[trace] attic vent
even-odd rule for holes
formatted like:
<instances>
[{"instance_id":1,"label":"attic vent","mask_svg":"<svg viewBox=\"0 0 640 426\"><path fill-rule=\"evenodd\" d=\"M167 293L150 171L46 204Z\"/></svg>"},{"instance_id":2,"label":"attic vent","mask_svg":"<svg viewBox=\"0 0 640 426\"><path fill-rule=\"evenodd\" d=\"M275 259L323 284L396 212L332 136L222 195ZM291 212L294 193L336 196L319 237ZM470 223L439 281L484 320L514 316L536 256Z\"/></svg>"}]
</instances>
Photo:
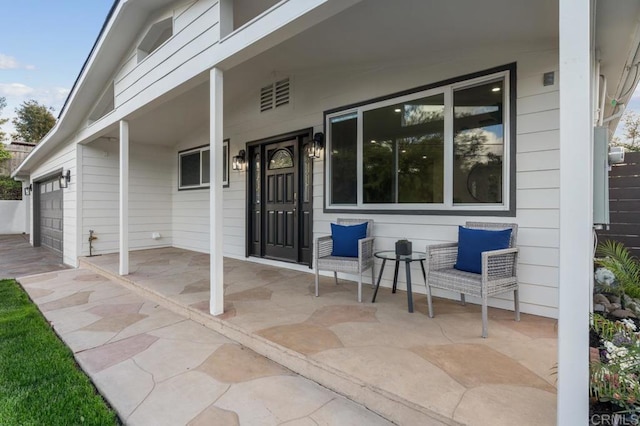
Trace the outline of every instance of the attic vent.
<instances>
[{"instance_id":1,"label":"attic vent","mask_svg":"<svg viewBox=\"0 0 640 426\"><path fill-rule=\"evenodd\" d=\"M273 100L274 96L273 89L273 84L262 88L261 91L260 104L260 108L261 112L269 110L273 108Z\"/></svg>"},{"instance_id":2,"label":"attic vent","mask_svg":"<svg viewBox=\"0 0 640 426\"><path fill-rule=\"evenodd\" d=\"M290 100L290 79L287 78L271 84L262 88L260 92L260 111L263 112L289 104Z\"/></svg>"}]
</instances>

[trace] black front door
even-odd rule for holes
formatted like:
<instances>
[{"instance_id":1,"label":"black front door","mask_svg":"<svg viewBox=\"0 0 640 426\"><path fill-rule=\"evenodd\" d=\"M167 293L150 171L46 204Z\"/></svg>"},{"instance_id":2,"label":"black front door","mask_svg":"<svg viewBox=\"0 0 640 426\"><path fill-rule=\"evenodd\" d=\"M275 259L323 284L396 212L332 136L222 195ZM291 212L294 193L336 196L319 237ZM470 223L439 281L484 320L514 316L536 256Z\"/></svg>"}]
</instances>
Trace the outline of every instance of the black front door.
<instances>
[{"instance_id":1,"label":"black front door","mask_svg":"<svg viewBox=\"0 0 640 426\"><path fill-rule=\"evenodd\" d=\"M310 130L297 132L248 144L247 227L247 255L307 264L311 263L312 211L312 162L304 151L309 138Z\"/></svg>"},{"instance_id":2,"label":"black front door","mask_svg":"<svg viewBox=\"0 0 640 426\"><path fill-rule=\"evenodd\" d=\"M265 256L284 260L297 261L298 251L297 206L298 188L297 139L269 144L264 147L265 159L265 222L264 226L265 248Z\"/></svg>"}]
</instances>

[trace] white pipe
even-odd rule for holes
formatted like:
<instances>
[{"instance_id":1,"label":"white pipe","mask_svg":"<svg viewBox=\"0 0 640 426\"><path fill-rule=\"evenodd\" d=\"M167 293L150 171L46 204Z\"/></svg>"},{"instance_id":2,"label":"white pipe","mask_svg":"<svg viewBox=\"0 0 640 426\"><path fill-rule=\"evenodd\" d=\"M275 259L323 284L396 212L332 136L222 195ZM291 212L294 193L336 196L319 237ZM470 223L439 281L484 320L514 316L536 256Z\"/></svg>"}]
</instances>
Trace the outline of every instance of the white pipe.
<instances>
[{"instance_id":1,"label":"white pipe","mask_svg":"<svg viewBox=\"0 0 640 426\"><path fill-rule=\"evenodd\" d=\"M604 108L606 99L607 87L607 80L606 76L602 75L599 76L603 79L601 94L600 105L598 124L600 126L604 125L603 124L604 114ZM599 63L598 68L600 65Z\"/></svg>"},{"instance_id":2,"label":"white pipe","mask_svg":"<svg viewBox=\"0 0 640 426\"><path fill-rule=\"evenodd\" d=\"M616 113L602 120L601 125L602 125L622 116L625 110L625 104L618 104L618 105L620 108L620 110Z\"/></svg>"}]
</instances>

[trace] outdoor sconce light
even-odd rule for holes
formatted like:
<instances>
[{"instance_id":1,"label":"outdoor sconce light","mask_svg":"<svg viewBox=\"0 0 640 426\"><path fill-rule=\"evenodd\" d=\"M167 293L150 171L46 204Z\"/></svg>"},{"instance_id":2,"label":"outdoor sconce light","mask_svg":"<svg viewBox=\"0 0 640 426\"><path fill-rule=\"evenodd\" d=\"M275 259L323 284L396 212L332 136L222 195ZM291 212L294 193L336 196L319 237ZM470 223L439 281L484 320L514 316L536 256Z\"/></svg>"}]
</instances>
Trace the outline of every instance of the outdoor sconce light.
<instances>
[{"instance_id":1,"label":"outdoor sconce light","mask_svg":"<svg viewBox=\"0 0 640 426\"><path fill-rule=\"evenodd\" d=\"M309 146L308 155L311 158L320 158L322 149L324 144L324 134L320 132L314 134L312 142Z\"/></svg>"},{"instance_id":2,"label":"outdoor sconce light","mask_svg":"<svg viewBox=\"0 0 640 426\"><path fill-rule=\"evenodd\" d=\"M24 195L26 196L30 196L32 192L32 184L28 184L30 185L24 188Z\"/></svg>"},{"instance_id":3,"label":"outdoor sconce light","mask_svg":"<svg viewBox=\"0 0 640 426\"><path fill-rule=\"evenodd\" d=\"M59 179L59 184L60 188L67 188L71 178L70 170L67 170L65 175L64 171L63 173Z\"/></svg>"},{"instance_id":4,"label":"outdoor sconce light","mask_svg":"<svg viewBox=\"0 0 640 426\"><path fill-rule=\"evenodd\" d=\"M245 150L240 150L237 156L233 156L232 161L232 169L235 170L242 170L245 162Z\"/></svg>"}]
</instances>

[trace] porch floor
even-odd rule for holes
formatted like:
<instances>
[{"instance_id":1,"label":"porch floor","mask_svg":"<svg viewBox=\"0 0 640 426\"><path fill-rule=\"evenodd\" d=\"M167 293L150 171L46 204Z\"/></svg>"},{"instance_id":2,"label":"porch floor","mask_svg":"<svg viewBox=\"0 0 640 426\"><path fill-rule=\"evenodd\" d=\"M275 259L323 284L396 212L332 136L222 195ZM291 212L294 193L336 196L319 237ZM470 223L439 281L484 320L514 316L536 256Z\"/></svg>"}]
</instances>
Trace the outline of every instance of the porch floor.
<instances>
[{"instance_id":1,"label":"porch floor","mask_svg":"<svg viewBox=\"0 0 640 426\"><path fill-rule=\"evenodd\" d=\"M217 317L209 315L209 255L173 248L130 252L130 274L120 281L173 310L202 323L265 356L362 404L396 423L411 424L429 418L431 423L487 425L536 424L556 424L556 392L553 368L556 362L557 343L556 320L523 314L520 322L515 322L513 312L489 308L489 338L481 339L480 306L434 298L435 318L428 318L425 296L414 295L414 313L407 313L405 292L391 293L391 289L381 288L375 304L370 303L373 290L369 285L363 285L363 303L356 303L356 283L342 280L336 287L332 277L321 278L320 297L314 297L314 274L224 258L225 313ZM118 254L111 254L81 259L81 265L112 276L118 275Z\"/></svg>"}]
</instances>

